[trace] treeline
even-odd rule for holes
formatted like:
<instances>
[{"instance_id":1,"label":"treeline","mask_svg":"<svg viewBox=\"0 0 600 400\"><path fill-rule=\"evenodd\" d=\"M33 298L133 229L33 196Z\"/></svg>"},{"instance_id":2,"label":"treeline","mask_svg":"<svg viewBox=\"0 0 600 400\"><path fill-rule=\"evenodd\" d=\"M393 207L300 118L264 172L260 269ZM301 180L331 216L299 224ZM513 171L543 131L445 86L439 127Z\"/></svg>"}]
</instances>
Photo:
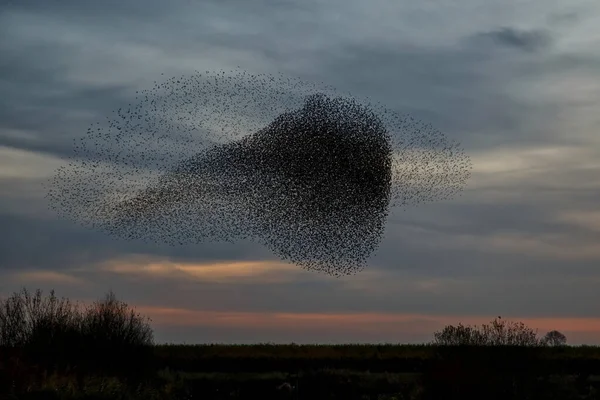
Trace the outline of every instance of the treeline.
<instances>
[{"instance_id":1,"label":"treeline","mask_svg":"<svg viewBox=\"0 0 600 400\"><path fill-rule=\"evenodd\" d=\"M57 298L53 290L48 297L43 297L40 289L32 294L24 288L22 290L0 301L0 388L9 383L13 386L44 374L71 374L77 376L78 381L82 381L85 376L94 375L126 376L131 381L141 380L152 371L153 332L148 319L142 316L116 298L115 294L111 291L102 299L86 307L65 298Z\"/></svg>"},{"instance_id":2,"label":"treeline","mask_svg":"<svg viewBox=\"0 0 600 400\"><path fill-rule=\"evenodd\" d=\"M473 326L464 326L460 323L457 327L451 325L446 327L441 331L435 332L433 344L449 346L526 346L530 347L545 346L565 346L567 342L566 336L558 331L554 330L546 333L544 337L538 337L537 332L521 323L503 321L500 316L488 324L482 324L481 328Z\"/></svg>"},{"instance_id":3,"label":"treeline","mask_svg":"<svg viewBox=\"0 0 600 400\"><path fill-rule=\"evenodd\" d=\"M524 391L534 390L527 385L537 386L541 377L556 374L576 374L583 383L590 375L600 373L600 348L590 348L581 355L578 348L566 346L566 337L554 330L542 337L522 323L505 322L501 317L480 327L451 325L433 334L433 341L425 345L413 346L385 345L313 346L291 345L222 346L218 345L183 346L155 345L150 319L137 313L111 291L104 298L84 307L65 298L57 298L53 290L46 298L39 289L33 295L25 288L11 296L0 300L0 389L10 387L15 391L28 387L32 381L43 381L46 375L74 376L81 388L85 377L96 376L118 377L134 387L144 382L151 386L157 383L160 370L199 372L255 372L286 371L292 373L329 369L380 372L413 372L422 375L424 387L431 391L433 398L442 398L459 386L462 394L479 395L478 388L493 387Z\"/></svg>"}]
</instances>

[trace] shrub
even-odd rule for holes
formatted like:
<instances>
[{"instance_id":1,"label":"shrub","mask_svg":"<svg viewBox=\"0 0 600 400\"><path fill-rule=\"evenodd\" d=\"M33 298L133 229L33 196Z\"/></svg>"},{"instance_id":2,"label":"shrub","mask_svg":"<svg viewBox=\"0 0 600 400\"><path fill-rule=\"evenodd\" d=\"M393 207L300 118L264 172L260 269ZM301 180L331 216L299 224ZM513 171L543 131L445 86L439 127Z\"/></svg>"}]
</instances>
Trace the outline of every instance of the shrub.
<instances>
[{"instance_id":1,"label":"shrub","mask_svg":"<svg viewBox=\"0 0 600 400\"><path fill-rule=\"evenodd\" d=\"M565 335L556 330L554 330L547 333L546 334L542 340L542 343L547 346L554 346L552 347L561 346L565 346L567 342L567 339Z\"/></svg>"},{"instance_id":2,"label":"shrub","mask_svg":"<svg viewBox=\"0 0 600 400\"><path fill-rule=\"evenodd\" d=\"M79 376L90 373L114 374L131 376L135 379L147 373L152 366L151 360L153 340L153 332L147 320L128 307L124 302L118 301L111 290L104 299L96 302L85 309L64 298L58 299L53 290L48 297L42 297L42 291L38 289L33 295L24 287L20 292L0 301L0 364L6 364L15 357L48 372L67 369L75 370Z\"/></svg>"},{"instance_id":3,"label":"shrub","mask_svg":"<svg viewBox=\"0 0 600 400\"><path fill-rule=\"evenodd\" d=\"M434 333L434 344L455 346L460 345L486 345L486 339L482 333L474 328L469 326L463 326L460 322L458 326L447 326L441 331Z\"/></svg>"},{"instance_id":4,"label":"shrub","mask_svg":"<svg viewBox=\"0 0 600 400\"><path fill-rule=\"evenodd\" d=\"M489 324L483 324L481 328L459 325L446 327L441 331L434 333L434 340L432 344L437 346L434 357L424 372L424 381L428 391L424 398L482 398L497 399L526 398L537 390L538 378L544 374L545 363L541 356L544 342L537 337L537 332L521 323L507 322L498 317Z\"/></svg>"},{"instance_id":5,"label":"shrub","mask_svg":"<svg viewBox=\"0 0 600 400\"><path fill-rule=\"evenodd\" d=\"M83 311L81 321L81 346L85 350L80 353L85 361L91 361L86 364L87 369L100 369L121 375L141 374L146 372L151 365L152 347L154 343L153 332L148 319L143 317L125 303L117 299L111 290L104 299L96 302Z\"/></svg>"},{"instance_id":6,"label":"shrub","mask_svg":"<svg viewBox=\"0 0 600 400\"><path fill-rule=\"evenodd\" d=\"M456 346L483 346L539 346L545 343L537 337L537 331L527 327L522 323L507 322L498 317L490 325L482 324L481 330L474 327L466 327L460 324L456 327L451 325L446 327L441 331L434 333L434 339L433 344L437 345Z\"/></svg>"},{"instance_id":7,"label":"shrub","mask_svg":"<svg viewBox=\"0 0 600 400\"><path fill-rule=\"evenodd\" d=\"M76 305L64 298L58 299L53 290L47 298L42 298L42 291L38 289L33 295L25 287L19 292L6 299L0 300L0 347L14 349L22 349L23 354L30 363L40 364L46 368L64 366L66 349L78 334L80 318Z\"/></svg>"}]
</instances>

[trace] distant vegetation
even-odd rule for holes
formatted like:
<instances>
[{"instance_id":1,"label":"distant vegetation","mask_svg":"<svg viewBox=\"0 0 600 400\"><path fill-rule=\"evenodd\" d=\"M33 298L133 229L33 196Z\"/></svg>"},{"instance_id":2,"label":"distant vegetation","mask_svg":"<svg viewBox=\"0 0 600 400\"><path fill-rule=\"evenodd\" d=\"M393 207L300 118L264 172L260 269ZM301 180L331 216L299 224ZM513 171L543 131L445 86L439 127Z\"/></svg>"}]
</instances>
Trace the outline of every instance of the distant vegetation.
<instances>
[{"instance_id":1,"label":"distant vegetation","mask_svg":"<svg viewBox=\"0 0 600 400\"><path fill-rule=\"evenodd\" d=\"M500 317L480 328L462 325L446 327L433 335L433 342L422 345L247 345L155 345L149 318L140 315L110 292L102 299L86 307L56 297L53 291L45 298L39 289L34 294L24 289L0 301L0 399L159 399L172 400L195 399L270 399L274 398L412 400L481 398L490 399L598 399L600 386L600 347L584 346L566 346L566 336L554 330L539 339L536 332L521 323L506 322Z\"/></svg>"},{"instance_id":2,"label":"distant vegetation","mask_svg":"<svg viewBox=\"0 0 600 400\"><path fill-rule=\"evenodd\" d=\"M136 313L124 303L117 300L112 290L101 300L87 307L83 307L65 298L57 298L53 290L46 298L39 289L33 294L25 288L0 302L0 387L28 387L31 379L50 374L71 375L81 387L86 376L102 374L124 377L133 382L144 378L144 374L150 370L153 350L153 332L147 319Z\"/></svg>"},{"instance_id":3,"label":"distant vegetation","mask_svg":"<svg viewBox=\"0 0 600 400\"><path fill-rule=\"evenodd\" d=\"M459 325L455 326L450 325L446 327L441 331L434 333L434 344L439 345L457 345L462 346L466 345L479 346L556 346L565 345L567 340L565 335L555 330L547 333L543 338L538 338L537 332L521 323L507 322L498 317L489 324L482 324L480 329L476 327Z\"/></svg>"}]
</instances>

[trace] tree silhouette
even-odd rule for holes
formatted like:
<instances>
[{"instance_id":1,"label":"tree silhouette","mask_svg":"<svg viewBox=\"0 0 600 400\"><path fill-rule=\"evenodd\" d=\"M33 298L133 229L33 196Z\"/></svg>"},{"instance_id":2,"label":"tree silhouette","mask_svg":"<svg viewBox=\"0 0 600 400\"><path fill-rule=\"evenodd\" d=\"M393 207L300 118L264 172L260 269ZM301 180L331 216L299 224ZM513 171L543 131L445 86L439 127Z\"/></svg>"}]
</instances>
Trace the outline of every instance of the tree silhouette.
<instances>
[{"instance_id":1,"label":"tree silhouette","mask_svg":"<svg viewBox=\"0 0 600 400\"><path fill-rule=\"evenodd\" d=\"M547 332L543 339L542 340L544 344L544 345L551 346L562 346L566 345L567 341L567 339L565 335L556 330L552 330L552 331Z\"/></svg>"},{"instance_id":2,"label":"tree silhouette","mask_svg":"<svg viewBox=\"0 0 600 400\"><path fill-rule=\"evenodd\" d=\"M447 326L441 331L434 333L434 344L455 346L456 345L480 345L497 346L501 345L516 346L538 346L543 344L541 340L537 338L537 332L521 323L509 322L503 321L500 316L489 324L482 324L481 329L475 327L459 325L455 327L451 325Z\"/></svg>"}]
</instances>

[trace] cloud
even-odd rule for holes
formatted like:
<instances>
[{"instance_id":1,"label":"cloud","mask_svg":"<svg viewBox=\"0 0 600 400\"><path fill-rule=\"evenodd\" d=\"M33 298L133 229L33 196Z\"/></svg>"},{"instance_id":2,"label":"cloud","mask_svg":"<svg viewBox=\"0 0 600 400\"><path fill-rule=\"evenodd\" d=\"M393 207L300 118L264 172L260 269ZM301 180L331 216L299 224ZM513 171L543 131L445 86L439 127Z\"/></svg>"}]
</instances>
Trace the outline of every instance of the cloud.
<instances>
[{"instance_id":1,"label":"cloud","mask_svg":"<svg viewBox=\"0 0 600 400\"><path fill-rule=\"evenodd\" d=\"M25 272L15 273L9 278L14 283L26 284L28 285L37 284L48 284L71 285L86 285L87 283L85 280L75 277L69 274L54 272L56 271L29 271Z\"/></svg>"},{"instance_id":2,"label":"cloud","mask_svg":"<svg viewBox=\"0 0 600 400\"><path fill-rule=\"evenodd\" d=\"M26 151L18 149L13 149L8 147L0 146L0 180L12 179L25 180L32 180L50 177L53 171L64 163L63 161L54 157L45 156L35 152Z\"/></svg>"},{"instance_id":3,"label":"cloud","mask_svg":"<svg viewBox=\"0 0 600 400\"><path fill-rule=\"evenodd\" d=\"M596 210L580 210L578 211L568 211L561 214L557 217L558 221L562 222L578 227L594 232L600 232L600 211Z\"/></svg>"},{"instance_id":4,"label":"cloud","mask_svg":"<svg viewBox=\"0 0 600 400\"><path fill-rule=\"evenodd\" d=\"M564 26L568 26L566 27L572 26L576 23L581 20L582 16L582 12L572 11L570 12L565 12L553 13L548 16L548 20L549 24Z\"/></svg>"},{"instance_id":5,"label":"cloud","mask_svg":"<svg viewBox=\"0 0 600 400\"><path fill-rule=\"evenodd\" d=\"M159 279L194 280L205 283L210 282L236 284L258 283L273 284L285 282L292 282L299 278L302 274L298 267L284 262L263 260L253 261L248 260L240 261L226 261L206 263L180 262L153 257L129 255L123 258L105 261L96 267L99 271L104 271L118 274L133 275L149 278Z\"/></svg>"},{"instance_id":6,"label":"cloud","mask_svg":"<svg viewBox=\"0 0 600 400\"><path fill-rule=\"evenodd\" d=\"M551 201L556 205L559 201L566 203L579 193L586 192L597 193L600 187L600 179L598 173L600 165L597 160L600 155L598 149L592 146L586 147L575 145L565 146L539 145L501 148L478 152L471 157L475 167L467 190L474 196L469 198L474 202L486 199L493 201L517 201L526 202L522 196L527 196L527 202L534 201L538 204ZM552 197L548 199L548 193L552 193ZM526 195L522 191L527 191Z\"/></svg>"},{"instance_id":7,"label":"cloud","mask_svg":"<svg viewBox=\"0 0 600 400\"><path fill-rule=\"evenodd\" d=\"M509 27L502 27L491 31L475 34L471 39L478 41L489 42L496 45L532 53L547 49L551 45L552 41L550 33L544 30L520 30Z\"/></svg>"},{"instance_id":8,"label":"cloud","mask_svg":"<svg viewBox=\"0 0 600 400\"><path fill-rule=\"evenodd\" d=\"M120 241L104 234L81 226L76 222L59 219L55 216L42 218L32 213L28 214L23 209L20 213L0 214L0 271L7 270L40 269L62 271L87 265L93 266L111 259L130 254L171 257L181 261L194 260L198 262L209 260L239 260L248 258L253 259L268 260L274 258L267 250L251 242L241 242L234 244L216 242L178 247L140 242Z\"/></svg>"}]
</instances>

